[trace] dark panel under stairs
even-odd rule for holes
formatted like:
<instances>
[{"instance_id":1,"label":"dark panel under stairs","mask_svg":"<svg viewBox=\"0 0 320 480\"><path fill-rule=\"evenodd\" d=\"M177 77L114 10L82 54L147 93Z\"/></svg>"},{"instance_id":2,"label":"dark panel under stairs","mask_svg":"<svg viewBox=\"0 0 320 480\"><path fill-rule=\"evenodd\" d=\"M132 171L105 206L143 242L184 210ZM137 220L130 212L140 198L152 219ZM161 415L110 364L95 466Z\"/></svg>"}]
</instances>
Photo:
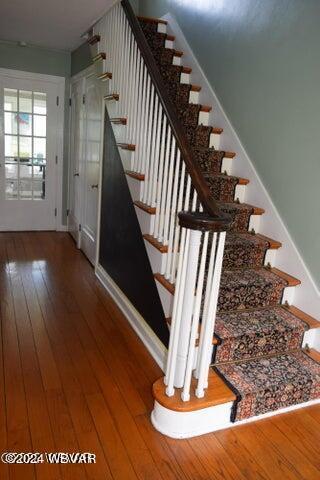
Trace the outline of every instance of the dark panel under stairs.
<instances>
[{"instance_id":1,"label":"dark panel under stairs","mask_svg":"<svg viewBox=\"0 0 320 480\"><path fill-rule=\"evenodd\" d=\"M145 247L144 242L129 190L126 178L108 114L106 110L102 182L101 222L100 237L100 264L111 277L147 322L158 337L167 347L169 334L163 310Z\"/></svg>"}]
</instances>

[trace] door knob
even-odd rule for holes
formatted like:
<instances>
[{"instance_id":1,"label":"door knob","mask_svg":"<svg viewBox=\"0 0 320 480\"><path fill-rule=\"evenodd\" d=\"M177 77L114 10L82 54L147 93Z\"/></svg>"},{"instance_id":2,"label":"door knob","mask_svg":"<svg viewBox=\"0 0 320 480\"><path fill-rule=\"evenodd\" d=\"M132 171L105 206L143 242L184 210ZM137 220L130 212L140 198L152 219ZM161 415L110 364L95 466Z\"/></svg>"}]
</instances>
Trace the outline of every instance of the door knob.
<instances>
[{"instance_id":1,"label":"door knob","mask_svg":"<svg viewBox=\"0 0 320 480\"><path fill-rule=\"evenodd\" d=\"M95 184L91 185L91 187L92 189L97 188L98 188L98 184Z\"/></svg>"},{"instance_id":2,"label":"door knob","mask_svg":"<svg viewBox=\"0 0 320 480\"><path fill-rule=\"evenodd\" d=\"M75 173L74 176L75 177L79 177L79 173Z\"/></svg>"}]
</instances>

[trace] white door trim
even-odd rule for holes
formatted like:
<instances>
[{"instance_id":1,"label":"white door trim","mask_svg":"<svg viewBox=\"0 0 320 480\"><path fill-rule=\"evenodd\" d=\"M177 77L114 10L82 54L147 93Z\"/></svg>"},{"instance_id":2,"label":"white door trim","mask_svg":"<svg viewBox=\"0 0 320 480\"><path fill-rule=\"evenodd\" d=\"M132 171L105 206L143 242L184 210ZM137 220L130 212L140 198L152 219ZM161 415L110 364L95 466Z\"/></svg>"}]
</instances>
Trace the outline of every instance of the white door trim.
<instances>
[{"instance_id":1,"label":"white door trim","mask_svg":"<svg viewBox=\"0 0 320 480\"><path fill-rule=\"evenodd\" d=\"M57 156L58 161L55 170L55 200L57 212L56 221L55 225L57 230L65 230L66 226L62 224L62 204L63 176L64 144L64 123L65 101L65 78L60 76L49 75L4 68L0 68L0 76L4 76L14 78L21 80L25 79L45 82L56 86L57 97L59 97L59 104L57 107L57 128L56 135L55 156Z\"/></svg>"}]
</instances>

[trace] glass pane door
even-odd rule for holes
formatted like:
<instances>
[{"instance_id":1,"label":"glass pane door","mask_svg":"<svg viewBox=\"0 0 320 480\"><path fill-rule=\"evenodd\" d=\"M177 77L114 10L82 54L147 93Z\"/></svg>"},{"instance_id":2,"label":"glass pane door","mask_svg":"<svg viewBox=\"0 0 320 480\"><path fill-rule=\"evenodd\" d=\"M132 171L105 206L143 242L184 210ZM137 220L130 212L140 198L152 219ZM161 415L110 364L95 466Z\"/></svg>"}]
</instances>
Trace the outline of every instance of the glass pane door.
<instances>
[{"instance_id":1,"label":"glass pane door","mask_svg":"<svg viewBox=\"0 0 320 480\"><path fill-rule=\"evenodd\" d=\"M5 161L5 198L8 200L33 200L40 201L45 199L46 193L46 161L47 139L47 94L42 92L34 91L5 88L4 93Z\"/></svg>"}]
</instances>

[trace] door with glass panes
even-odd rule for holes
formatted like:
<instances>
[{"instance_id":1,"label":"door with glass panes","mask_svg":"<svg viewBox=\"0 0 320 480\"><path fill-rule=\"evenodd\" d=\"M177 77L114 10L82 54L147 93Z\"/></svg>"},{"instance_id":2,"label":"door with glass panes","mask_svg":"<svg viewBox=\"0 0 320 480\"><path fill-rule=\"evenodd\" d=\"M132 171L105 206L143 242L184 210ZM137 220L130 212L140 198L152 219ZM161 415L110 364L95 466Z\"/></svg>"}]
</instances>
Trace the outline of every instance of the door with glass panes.
<instances>
[{"instance_id":1,"label":"door with glass panes","mask_svg":"<svg viewBox=\"0 0 320 480\"><path fill-rule=\"evenodd\" d=\"M55 157L57 137L57 106L56 85L41 80L17 78L1 74L0 79L1 136L0 136L0 230L50 230L56 228L56 186Z\"/></svg>"}]
</instances>

